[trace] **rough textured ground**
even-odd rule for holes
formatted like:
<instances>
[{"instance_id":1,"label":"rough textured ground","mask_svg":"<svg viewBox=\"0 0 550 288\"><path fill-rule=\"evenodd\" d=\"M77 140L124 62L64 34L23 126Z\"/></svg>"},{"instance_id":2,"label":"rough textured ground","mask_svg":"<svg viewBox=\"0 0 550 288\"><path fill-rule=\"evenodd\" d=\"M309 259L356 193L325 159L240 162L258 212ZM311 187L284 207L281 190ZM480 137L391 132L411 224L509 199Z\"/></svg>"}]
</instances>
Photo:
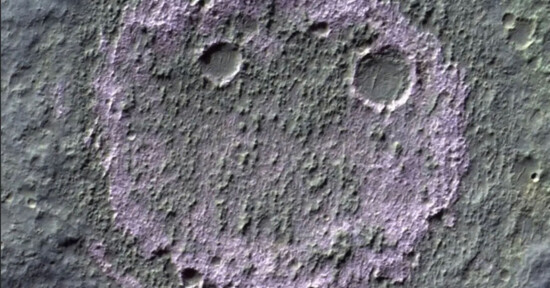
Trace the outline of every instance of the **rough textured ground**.
<instances>
[{"instance_id":1,"label":"rough textured ground","mask_svg":"<svg viewBox=\"0 0 550 288\"><path fill-rule=\"evenodd\" d=\"M2 286L11 287L530 287L550 287L550 51L550 4L546 1L401 1L301 0L247 1L243 0L65 1L2 1L1 101L2 108L1 172Z\"/></svg>"}]
</instances>

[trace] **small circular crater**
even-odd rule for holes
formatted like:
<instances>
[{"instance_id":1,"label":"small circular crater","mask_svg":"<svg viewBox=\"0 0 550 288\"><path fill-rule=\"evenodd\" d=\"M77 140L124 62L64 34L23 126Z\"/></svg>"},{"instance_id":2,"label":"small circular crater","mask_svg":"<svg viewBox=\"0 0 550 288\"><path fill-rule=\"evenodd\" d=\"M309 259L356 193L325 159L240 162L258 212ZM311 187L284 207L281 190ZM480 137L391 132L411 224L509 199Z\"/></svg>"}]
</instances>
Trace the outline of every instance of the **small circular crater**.
<instances>
[{"instance_id":1,"label":"small circular crater","mask_svg":"<svg viewBox=\"0 0 550 288\"><path fill-rule=\"evenodd\" d=\"M539 173L535 172L531 173L530 177L531 181L535 183L539 182L540 178L540 177Z\"/></svg>"},{"instance_id":2,"label":"small circular crater","mask_svg":"<svg viewBox=\"0 0 550 288\"><path fill-rule=\"evenodd\" d=\"M330 32L329 26L327 22L314 22L309 28L309 32L315 36L317 37L321 37L323 38L328 36Z\"/></svg>"},{"instance_id":3,"label":"small circular crater","mask_svg":"<svg viewBox=\"0 0 550 288\"><path fill-rule=\"evenodd\" d=\"M202 274L198 271L196 269L190 268L186 268L181 271L181 278L185 286L195 285L200 283L202 279Z\"/></svg>"},{"instance_id":4,"label":"small circular crater","mask_svg":"<svg viewBox=\"0 0 550 288\"><path fill-rule=\"evenodd\" d=\"M500 272L500 279L505 282L508 282L510 280L511 276L509 270L505 269L502 269Z\"/></svg>"},{"instance_id":5,"label":"small circular crater","mask_svg":"<svg viewBox=\"0 0 550 288\"><path fill-rule=\"evenodd\" d=\"M30 198L28 199L27 200L27 206L32 209L35 209L37 205L37 203L35 199Z\"/></svg>"},{"instance_id":6,"label":"small circular crater","mask_svg":"<svg viewBox=\"0 0 550 288\"><path fill-rule=\"evenodd\" d=\"M222 86L228 83L237 75L241 68L242 62L242 56L237 45L229 43L222 42L214 44L205 50L199 58L199 60L202 70L204 76L217 86Z\"/></svg>"},{"instance_id":7,"label":"small circular crater","mask_svg":"<svg viewBox=\"0 0 550 288\"><path fill-rule=\"evenodd\" d=\"M522 18L516 18L513 26L508 31L508 40L515 44L516 48L520 50L523 50L527 48L533 43L534 39L534 35L536 28L535 23L532 19Z\"/></svg>"},{"instance_id":8,"label":"small circular crater","mask_svg":"<svg viewBox=\"0 0 550 288\"><path fill-rule=\"evenodd\" d=\"M409 84L409 66L402 54L395 50L391 49L386 50L378 53L365 55L356 63L355 72L353 79L353 85L358 93L369 100L381 104L386 104L399 98L407 88Z\"/></svg>"},{"instance_id":9,"label":"small circular crater","mask_svg":"<svg viewBox=\"0 0 550 288\"><path fill-rule=\"evenodd\" d=\"M212 7L212 4L210 0L191 0L190 2L191 6L197 6L201 9L208 9Z\"/></svg>"},{"instance_id":10,"label":"small circular crater","mask_svg":"<svg viewBox=\"0 0 550 288\"><path fill-rule=\"evenodd\" d=\"M218 265L220 264L222 259L220 258L222 257L217 256L213 256L211 259L211 264L214 265Z\"/></svg>"},{"instance_id":11,"label":"small circular crater","mask_svg":"<svg viewBox=\"0 0 550 288\"><path fill-rule=\"evenodd\" d=\"M514 28L515 24L515 20L516 18L514 14L510 13L505 13L502 18L503 26L506 29L510 29Z\"/></svg>"},{"instance_id":12,"label":"small circular crater","mask_svg":"<svg viewBox=\"0 0 550 288\"><path fill-rule=\"evenodd\" d=\"M7 194L3 200L2 202L4 202L4 201L9 204L13 201L13 194L11 193L7 193Z\"/></svg>"}]
</instances>

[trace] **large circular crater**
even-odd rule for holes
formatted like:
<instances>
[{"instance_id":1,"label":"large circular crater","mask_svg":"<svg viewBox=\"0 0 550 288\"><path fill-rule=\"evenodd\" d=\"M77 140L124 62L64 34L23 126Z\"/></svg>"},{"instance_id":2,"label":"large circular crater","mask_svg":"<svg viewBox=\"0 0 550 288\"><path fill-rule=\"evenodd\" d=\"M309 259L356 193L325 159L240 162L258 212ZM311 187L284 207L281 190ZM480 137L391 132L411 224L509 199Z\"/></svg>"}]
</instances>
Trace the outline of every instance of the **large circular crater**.
<instances>
[{"instance_id":1,"label":"large circular crater","mask_svg":"<svg viewBox=\"0 0 550 288\"><path fill-rule=\"evenodd\" d=\"M353 79L353 83L356 93L365 100L369 100L375 104L379 104L384 105L400 99L410 84L409 73L410 68L402 54L396 50L392 49L386 49L376 53L368 53L358 60L355 65L355 71Z\"/></svg>"},{"instance_id":2,"label":"large circular crater","mask_svg":"<svg viewBox=\"0 0 550 288\"><path fill-rule=\"evenodd\" d=\"M218 86L222 86L228 83L237 75L240 70L242 62L242 56L237 45L229 43L221 42L212 45L206 49L200 57L199 60L202 70L203 75L213 83Z\"/></svg>"}]
</instances>

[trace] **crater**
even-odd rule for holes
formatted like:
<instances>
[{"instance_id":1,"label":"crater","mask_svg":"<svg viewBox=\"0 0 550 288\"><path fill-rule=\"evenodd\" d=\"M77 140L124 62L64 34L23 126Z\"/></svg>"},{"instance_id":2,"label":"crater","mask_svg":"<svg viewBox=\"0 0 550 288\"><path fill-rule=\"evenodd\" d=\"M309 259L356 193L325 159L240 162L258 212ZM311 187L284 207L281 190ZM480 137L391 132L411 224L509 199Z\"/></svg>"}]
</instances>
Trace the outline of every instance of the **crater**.
<instances>
[{"instance_id":1,"label":"crater","mask_svg":"<svg viewBox=\"0 0 550 288\"><path fill-rule=\"evenodd\" d=\"M35 199L29 198L31 199L27 199L27 206L32 209L35 209L37 205L37 203Z\"/></svg>"},{"instance_id":2,"label":"crater","mask_svg":"<svg viewBox=\"0 0 550 288\"><path fill-rule=\"evenodd\" d=\"M409 66L402 54L397 51L392 49L388 49L379 53L365 55L356 63L353 81L353 85L358 93L363 97L378 104L387 104L398 99L408 87L409 83Z\"/></svg>"},{"instance_id":3,"label":"crater","mask_svg":"<svg viewBox=\"0 0 550 288\"><path fill-rule=\"evenodd\" d=\"M219 265L221 262L221 257L217 256L215 256L211 258L211 264L214 265Z\"/></svg>"},{"instance_id":4,"label":"crater","mask_svg":"<svg viewBox=\"0 0 550 288\"><path fill-rule=\"evenodd\" d=\"M330 32L329 26L327 22L315 22L317 23L313 23L309 28L309 32L314 36L324 38L328 36Z\"/></svg>"},{"instance_id":5,"label":"crater","mask_svg":"<svg viewBox=\"0 0 550 288\"><path fill-rule=\"evenodd\" d=\"M525 185L531 182L538 183L540 179L541 170L539 161L535 159L530 155L521 156L514 166L515 181L521 185Z\"/></svg>"},{"instance_id":6,"label":"crater","mask_svg":"<svg viewBox=\"0 0 550 288\"><path fill-rule=\"evenodd\" d=\"M514 14L510 13L505 13L502 18L503 26L506 29L513 29L514 27L516 18Z\"/></svg>"},{"instance_id":7,"label":"crater","mask_svg":"<svg viewBox=\"0 0 550 288\"><path fill-rule=\"evenodd\" d=\"M530 177L533 182L535 183L539 182L540 178L539 177L539 173L537 172L533 172Z\"/></svg>"},{"instance_id":8,"label":"crater","mask_svg":"<svg viewBox=\"0 0 550 288\"><path fill-rule=\"evenodd\" d=\"M223 86L230 82L237 75L241 68L242 62L242 56L237 45L222 42L214 44L205 50L199 59L203 75L213 83L218 86Z\"/></svg>"},{"instance_id":9,"label":"crater","mask_svg":"<svg viewBox=\"0 0 550 288\"><path fill-rule=\"evenodd\" d=\"M188 287L199 284L202 280L202 274L198 271L196 269L190 268L186 268L181 271L181 277L182 281L185 286L183 287Z\"/></svg>"},{"instance_id":10,"label":"crater","mask_svg":"<svg viewBox=\"0 0 550 288\"><path fill-rule=\"evenodd\" d=\"M529 47L532 43L535 30L535 22L530 19L521 18L517 18L511 27L508 32L508 38L511 42L515 44L517 49L523 50Z\"/></svg>"}]
</instances>

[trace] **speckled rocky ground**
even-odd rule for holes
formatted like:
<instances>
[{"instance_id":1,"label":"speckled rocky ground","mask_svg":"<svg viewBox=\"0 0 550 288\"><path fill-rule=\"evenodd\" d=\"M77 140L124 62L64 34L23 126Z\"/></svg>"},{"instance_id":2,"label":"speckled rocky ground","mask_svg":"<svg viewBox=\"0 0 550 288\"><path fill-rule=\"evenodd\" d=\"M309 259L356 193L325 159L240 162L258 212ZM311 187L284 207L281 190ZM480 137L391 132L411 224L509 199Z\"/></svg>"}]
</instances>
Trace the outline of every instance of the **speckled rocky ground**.
<instances>
[{"instance_id":1,"label":"speckled rocky ground","mask_svg":"<svg viewBox=\"0 0 550 288\"><path fill-rule=\"evenodd\" d=\"M540 1L329 1L207 1L24 1L2 1L2 287L548 287L550 283L550 182L548 174L550 153L550 4Z\"/></svg>"}]
</instances>

